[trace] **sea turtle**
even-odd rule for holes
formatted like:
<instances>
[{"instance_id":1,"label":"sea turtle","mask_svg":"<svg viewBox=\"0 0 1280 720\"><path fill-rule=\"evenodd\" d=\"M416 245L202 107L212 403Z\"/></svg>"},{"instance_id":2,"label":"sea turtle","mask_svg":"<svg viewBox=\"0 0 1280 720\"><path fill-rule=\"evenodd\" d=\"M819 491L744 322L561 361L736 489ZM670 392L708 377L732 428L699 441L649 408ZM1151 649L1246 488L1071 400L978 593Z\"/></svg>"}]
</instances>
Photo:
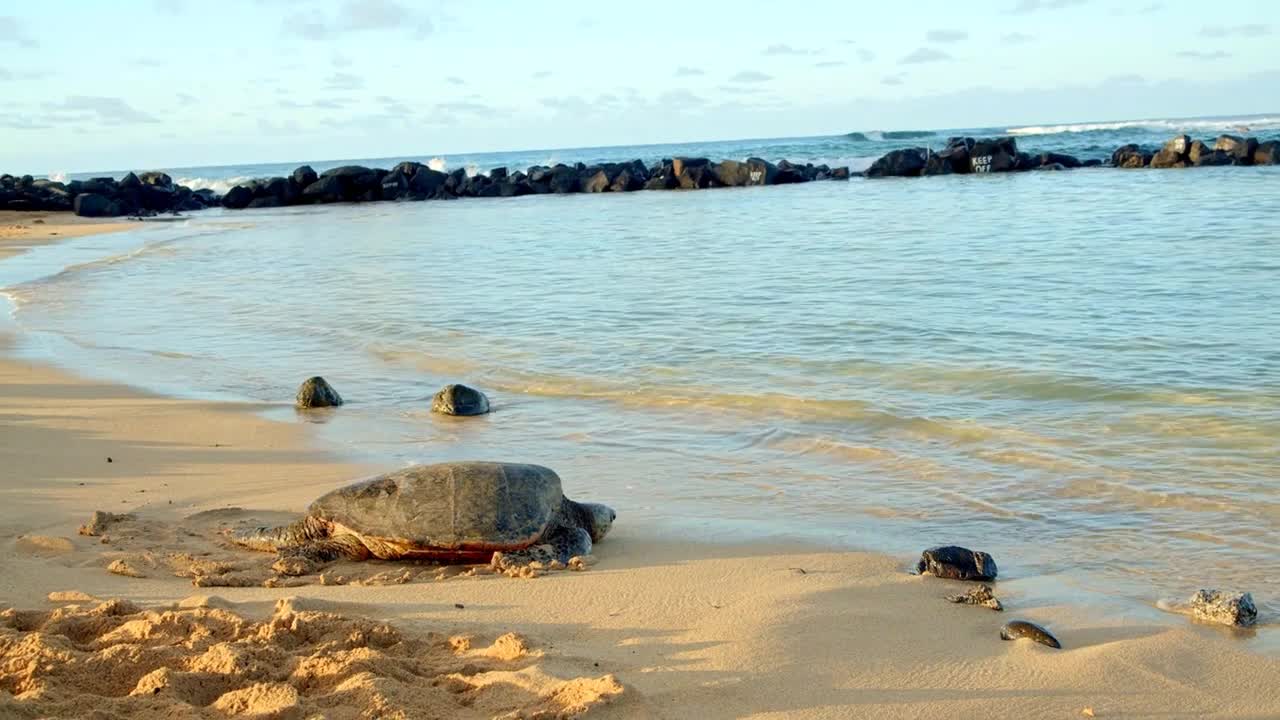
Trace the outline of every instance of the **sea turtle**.
<instances>
[{"instance_id":1,"label":"sea turtle","mask_svg":"<svg viewBox=\"0 0 1280 720\"><path fill-rule=\"evenodd\" d=\"M233 533L232 541L253 549L279 552L274 569L288 575L304 575L335 559L431 559L452 562L490 562L503 568L557 560L565 564L574 556L587 555L608 532L617 514L606 505L574 502L563 496L560 479L554 471L538 465L489 462L459 462L412 466L338 488L312 502L305 517L292 524L275 528L259 527Z\"/></svg>"}]
</instances>

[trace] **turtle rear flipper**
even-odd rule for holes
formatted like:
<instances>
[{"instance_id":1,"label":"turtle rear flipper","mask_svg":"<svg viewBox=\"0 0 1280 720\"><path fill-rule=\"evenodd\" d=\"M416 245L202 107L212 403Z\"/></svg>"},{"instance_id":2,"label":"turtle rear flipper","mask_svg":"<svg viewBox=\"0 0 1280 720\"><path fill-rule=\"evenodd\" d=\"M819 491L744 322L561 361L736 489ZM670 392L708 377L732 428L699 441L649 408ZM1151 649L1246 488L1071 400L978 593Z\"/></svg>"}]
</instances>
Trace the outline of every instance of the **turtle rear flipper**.
<instances>
[{"instance_id":1,"label":"turtle rear flipper","mask_svg":"<svg viewBox=\"0 0 1280 720\"><path fill-rule=\"evenodd\" d=\"M531 565L532 561L549 565L553 560L567 565L571 557L590 555L593 545L590 534L582 527L561 527L549 534L543 542L521 550L509 552L495 552L491 565L500 570Z\"/></svg>"},{"instance_id":2,"label":"turtle rear flipper","mask_svg":"<svg viewBox=\"0 0 1280 720\"><path fill-rule=\"evenodd\" d=\"M308 516L296 522L278 527L260 527L243 529L231 533L230 538L233 542L251 549L270 552L327 538L330 533L328 526Z\"/></svg>"},{"instance_id":3,"label":"turtle rear flipper","mask_svg":"<svg viewBox=\"0 0 1280 720\"><path fill-rule=\"evenodd\" d=\"M295 576L305 575L313 573L330 563L340 559L363 560L370 558L369 549L357 538L351 535L341 534L330 538L284 547L279 550L277 559L271 567L281 574Z\"/></svg>"}]
</instances>

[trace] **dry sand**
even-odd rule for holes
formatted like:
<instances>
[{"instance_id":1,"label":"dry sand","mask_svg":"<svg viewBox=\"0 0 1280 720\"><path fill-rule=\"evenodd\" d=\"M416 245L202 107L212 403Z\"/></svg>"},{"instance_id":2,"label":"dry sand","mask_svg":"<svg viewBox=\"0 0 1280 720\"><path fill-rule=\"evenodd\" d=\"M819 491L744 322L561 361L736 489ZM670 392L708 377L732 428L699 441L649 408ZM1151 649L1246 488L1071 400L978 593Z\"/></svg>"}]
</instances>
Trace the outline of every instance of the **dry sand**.
<instances>
[{"instance_id":1,"label":"dry sand","mask_svg":"<svg viewBox=\"0 0 1280 720\"><path fill-rule=\"evenodd\" d=\"M229 548L218 531L250 519L266 522L290 517L321 492L378 469L344 463L310 446L306 423L268 422L244 405L180 401L75 378L38 365L0 360L0 608L17 608L0 616L0 718L318 717L345 718L597 717L602 718L1044 718L1099 717L1280 718L1280 660L1251 652L1250 634L1171 618L1100 616L1096 611L1035 600L1006 582L995 586L1006 612L949 603L943 597L969 588L963 584L907 574L910 559L803 547L690 545L626 523L626 508L590 569L517 579L429 566L387 563L341 564L292 588L265 569L271 556ZM1064 650L998 639L999 626L1013 617L1044 623L1063 641ZM97 510L133 516L105 522L78 532Z\"/></svg>"}]
</instances>

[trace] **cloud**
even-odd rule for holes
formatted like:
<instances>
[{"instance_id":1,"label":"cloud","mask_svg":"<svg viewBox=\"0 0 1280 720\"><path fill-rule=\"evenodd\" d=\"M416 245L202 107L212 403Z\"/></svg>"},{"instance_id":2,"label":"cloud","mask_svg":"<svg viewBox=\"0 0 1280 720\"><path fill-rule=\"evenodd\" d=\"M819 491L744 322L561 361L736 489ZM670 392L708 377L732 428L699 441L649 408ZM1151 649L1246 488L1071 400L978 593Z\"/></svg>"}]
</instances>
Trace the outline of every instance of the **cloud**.
<instances>
[{"instance_id":1,"label":"cloud","mask_svg":"<svg viewBox=\"0 0 1280 720\"><path fill-rule=\"evenodd\" d=\"M533 72L531 76L534 79L545 79L552 76L553 72L546 70Z\"/></svg>"},{"instance_id":2,"label":"cloud","mask_svg":"<svg viewBox=\"0 0 1280 720\"><path fill-rule=\"evenodd\" d=\"M764 92L764 89L758 86L726 85L722 85L718 87L722 92L739 95L757 94Z\"/></svg>"},{"instance_id":3,"label":"cloud","mask_svg":"<svg viewBox=\"0 0 1280 720\"><path fill-rule=\"evenodd\" d=\"M860 60L865 63L873 61L876 57L874 52L864 48L859 48L856 52Z\"/></svg>"},{"instance_id":4,"label":"cloud","mask_svg":"<svg viewBox=\"0 0 1280 720\"><path fill-rule=\"evenodd\" d=\"M921 47L901 59L898 64L917 64L952 60L951 56L945 52L933 48Z\"/></svg>"},{"instance_id":5,"label":"cloud","mask_svg":"<svg viewBox=\"0 0 1280 720\"><path fill-rule=\"evenodd\" d=\"M13 16L0 16L0 44L9 43L25 48L33 48L38 47L38 43L27 33L19 19Z\"/></svg>"},{"instance_id":6,"label":"cloud","mask_svg":"<svg viewBox=\"0 0 1280 720\"><path fill-rule=\"evenodd\" d=\"M881 83L888 86L899 86L903 84L903 76L900 74L894 74L882 78Z\"/></svg>"},{"instance_id":7,"label":"cloud","mask_svg":"<svg viewBox=\"0 0 1280 720\"><path fill-rule=\"evenodd\" d=\"M844 66L848 63L844 62L846 61L833 60L829 61L822 61L814 64L814 68L819 68L826 69Z\"/></svg>"},{"instance_id":8,"label":"cloud","mask_svg":"<svg viewBox=\"0 0 1280 720\"><path fill-rule=\"evenodd\" d=\"M1231 57L1230 53L1220 50L1204 52L1206 51L1200 51L1189 50L1187 51L1178 51L1177 56L1184 58L1202 60L1214 60L1223 59Z\"/></svg>"},{"instance_id":9,"label":"cloud","mask_svg":"<svg viewBox=\"0 0 1280 720\"><path fill-rule=\"evenodd\" d=\"M152 58L136 58L130 61L130 64L138 67L155 68L163 67L167 65L164 61Z\"/></svg>"},{"instance_id":10,"label":"cloud","mask_svg":"<svg viewBox=\"0 0 1280 720\"><path fill-rule=\"evenodd\" d=\"M76 95L67 97L65 101L60 103L46 102L43 107L55 115L74 115L78 119L95 119L103 124L114 125L159 123L158 119L149 114L134 108L121 98L115 97L89 96Z\"/></svg>"},{"instance_id":11,"label":"cloud","mask_svg":"<svg viewBox=\"0 0 1280 720\"><path fill-rule=\"evenodd\" d=\"M1032 41L1033 37L1027 34L1017 32L1013 32L1000 36L1000 43L1006 45L1012 45L1023 44Z\"/></svg>"},{"instance_id":12,"label":"cloud","mask_svg":"<svg viewBox=\"0 0 1280 720\"><path fill-rule=\"evenodd\" d=\"M359 76L350 73L340 72L335 72L326 79L325 85L327 89L346 91L352 91L364 88L364 80Z\"/></svg>"},{"instance_id":13,"label":"cloud","mask_svg":"<svg viewBox=\"0 0 1280 720\"><path fill-rule=\"evenodd\" d=\"M323 40L335 35L354 32L408 29L413 36L422 37L434 32L434 25L428 17L394 0L344 0L332 18L318 11L294 13L284 18L284 28L286 33L299 35L310 40Z\"/></svg>"},{"instance_id":14,"label":"cloud","mask_svg":"<svg viewBox=\"0 0 1280 720\"><path fill-rule=\"evenodd\" d=\"M488 115L496 112L498 109L483 103L467 101L454 101L437 104L437 109L450 113L480 115Z\"/></svg>"},{"instance_id":15,"label":"cloud","mask_svg":"<svg viewBox=\"0 0 1280 720\"><path fill-rule=\"evenodd\" d=\"M679 66L676 70L674 74L676 78L701 76L705 74L702 69L686 66Z\"/></svg>"},{"instance_id":16,"label":"cloud","mask_svg":"<svg viewBox=\"0 0 1280 720\"><path fill-rule=\"evenodd\" d=\"M1270 34L1270 27L1262 24L1244 24L1235 26L1220 26L1214 25L1206 26L1201 29L1200 34L1205 37L1215 38L1238 37L1258 37Z\"/></svg>"},{"instance_id":17,"label":"cloud","mask_svg":"<svg viewBox=\"0 0 1280 720\"><path fill-rule=\"evenodd\" d=\"M180 105L185 106L189 106L197 103L198 99L194 96L186 93L179 92L176 97Z\"/></svg>"},{"instance_id":18,"label":"cloud","mask_svg":"<svg viewBox=\"0 0 1280 720\"><path fill-rule=\"evenodd\" d=\"M457 86L461 86L466 84L462 78L455 76L450 76L446 78L446 82Z\"/></svg>"},{"instance_id":19,"label":"cloud","mask_svg":"<svg viewBox=\"0 0 1280 720\"><path fill-rule=\"evenodd\" d=\"M53 125L27 117L17 116L0 116L0 127L16 130L38 130L51 129Z\"/></svg>"},{"instance_id":20,"label":"cloud","mask_svg":"<svg viewBox=\"0 0 1280 720\"><path fill-rule=\"evenodd\" d=\"M154 0L153 5L157 12L174 16L186 14L187 6L186 0Z\"/></svg>"},{"instance_id":21,"label":"cloud","mask_svg":"<svg viewBox=\"0 0 1280 720\"><path fill-rule=\"evenodd\" d=\"M742 70L729 78L730 82L739 83L753 83L766 82L772 80L772 76L757 71L749 70Z\"/></svg>"},{"instance_id":22,"label":"cloud","mask_svg":"<svg viewBox=\"0 0 1280 720\"><path fill-rule=\"evenodd\" d=\"M1153 14L1164 9L1164 3L1160 2L1153 2L1136 10L1136 14Z\"/></svg>"},{"instance_id":23,"label":"cloud","mask_svg":"<svg viewBox=\"0 0 1280 720\"><path fill-rule=\"evenodd\" d=\"M1026 14L1036 12L1042 10L1052 10L1061 9L1084 4L1088 0L1021 0L1012 8L1011 12L1015 14Z\"/></svg>"},{"instance_id":24,"label":"cloud","mask_svg":"<svg viewBox=\"0 0 1280 720\"><path fill-rule=\"evenodd\" d=\"M331 63L334 68L342 68L349 67L353 62L351 58L335 50L331 56Z\"/></svg>"},{"instance_id":25,"label":"cloud","mask_svg":"<svg viewBox=\"0 0 1280 720\"><path fill-rule=\"evenodd\" d=\"M804 49L794 48L786 44L774 44L766 47L762 54L766 56L803 56L816 54L812 51Z\"/></svg>"},{"instance_id":26,"label":"cloud","mask_svg":"<svg viewBox=\"0 0 1280 720\"><path fill-rule=\"evenodd\" d=\"M312 102L311 107L318 109L338 110L345 109L348 103L347 99L338 98L333 99L319 99Z\"/></svg>"},{"instance_id":27,"label":"cloud","mask_svg":"<svg viewBox=\"0 0 1280 720\"><path fill-rule=\"evenodd\" d=\"M968 33L964 31L952 30L944 30L933 30L928 32L926 37L929 42L938 43L953 43L962 41L968 38Z\"/></svg>"},{"instance_id":28,"label":"cloud","mask_svg":"<svg viewBox=\"0 0 1280 720\"><path fill-rule=\"evenodd\" d=\"M676 106L687 106L700 107L706 104L705 98L703 98L686 89L674 89L662 93L658 98L658 102L667 107Z\"/></svg>"}]
</instances>

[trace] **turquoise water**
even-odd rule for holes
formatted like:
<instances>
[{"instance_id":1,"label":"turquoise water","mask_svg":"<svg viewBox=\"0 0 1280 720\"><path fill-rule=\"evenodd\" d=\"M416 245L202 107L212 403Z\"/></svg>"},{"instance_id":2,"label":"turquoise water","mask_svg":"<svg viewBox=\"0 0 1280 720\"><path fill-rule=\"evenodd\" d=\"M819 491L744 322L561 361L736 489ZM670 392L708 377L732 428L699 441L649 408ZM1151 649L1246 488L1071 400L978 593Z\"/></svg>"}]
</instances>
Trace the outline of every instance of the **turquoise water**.
<instances>
[{"instance_id":1,"label":"turquoise water","mask_svg":"<svg viewBox=\"0 0 1280 720\"><path fill-rule=\"evenodd\" d=\"M206 214L174 226L49 246L0 264L25 350L89 374L177 394L274 402L285 420L296 384L311 373L327 376L351 404L315 419L323 443L390 464L465 458L539 462L559 470L572 496L611 503L626 520L712 540L786 536L904 553L945 542L993 551L1005 575L1050 577L1058 587L1151 603L1205 586L1251 590L1270 618L1280 604L1280 215L1280 168L1211 168L1157 172L1108 170L848 182L731 190L366 205ZM429 395L456 380L490 392L495 413L463 422L429 415Z\"/></svg>"}]
</instances>

